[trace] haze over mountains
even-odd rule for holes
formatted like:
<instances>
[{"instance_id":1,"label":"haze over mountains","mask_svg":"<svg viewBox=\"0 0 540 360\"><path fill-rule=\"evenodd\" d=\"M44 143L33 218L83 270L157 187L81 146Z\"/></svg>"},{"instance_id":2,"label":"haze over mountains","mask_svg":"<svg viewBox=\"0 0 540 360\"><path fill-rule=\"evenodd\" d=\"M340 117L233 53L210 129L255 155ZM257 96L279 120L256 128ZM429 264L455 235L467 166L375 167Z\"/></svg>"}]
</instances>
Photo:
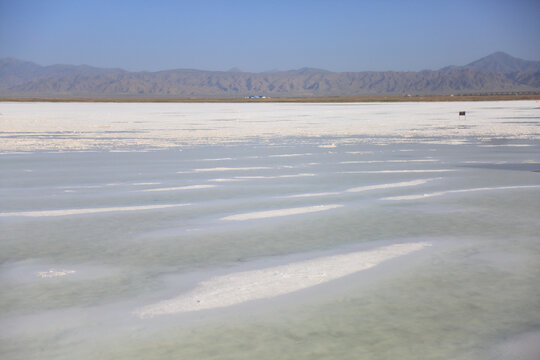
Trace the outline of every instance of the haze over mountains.
<instances>
[{"instance_id":1,"label":"haze over mountains","mask_svg":"<svg viewBox=\"0 0 540 360\"><path fill-rule=\"evenodd\" d=\"M10 58L0 60L0 97L5 98L159 98L235 98L255 95L271 97L308 97L386 95L447 95L525 92L540 92L540 61L529 61L516 58L501 52L497 52L464 66L449 66L436 71L428 70L417 72L372 71L360 72L334 72L310 68L296 70L255 73L242 72L237 69L225 72L184 69L150 72L128 72L121 69L107 69L88 66L59 65L45 66Z\"/></svg>"}]
</instances>

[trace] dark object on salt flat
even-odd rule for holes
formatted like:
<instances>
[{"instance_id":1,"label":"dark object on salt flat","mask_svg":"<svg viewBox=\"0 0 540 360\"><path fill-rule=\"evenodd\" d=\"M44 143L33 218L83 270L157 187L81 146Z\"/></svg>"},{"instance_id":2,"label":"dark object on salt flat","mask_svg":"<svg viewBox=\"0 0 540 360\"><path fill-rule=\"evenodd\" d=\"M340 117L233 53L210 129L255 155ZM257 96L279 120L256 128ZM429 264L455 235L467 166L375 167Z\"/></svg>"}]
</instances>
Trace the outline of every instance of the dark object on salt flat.
<instances>
[{"instance_id":1,"label":"dark object on salt flat","mask_svg":"<svg viewBox=\"0 0 540 360\"><path fill-rule=\"evenodd\" d=\"M464 111L460 111L459 114L459 116L465 116L466 114L466 112Z\"/></svg>"}]
</instances>

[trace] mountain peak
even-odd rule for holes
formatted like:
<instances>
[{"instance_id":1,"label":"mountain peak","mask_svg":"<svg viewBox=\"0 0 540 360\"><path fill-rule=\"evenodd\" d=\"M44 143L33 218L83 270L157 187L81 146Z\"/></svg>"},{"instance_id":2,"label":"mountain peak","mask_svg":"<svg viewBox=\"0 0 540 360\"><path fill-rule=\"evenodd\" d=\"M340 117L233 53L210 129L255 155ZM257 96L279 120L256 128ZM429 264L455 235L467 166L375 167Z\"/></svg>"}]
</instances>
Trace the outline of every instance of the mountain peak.
<instances>
[{"instance_id":1,"label":"mountain peak","mask_svg":"<svg viewBox=\"0 0 540 360\"><path fill-rule=\"evenodd\" d=\"M517 59L509 54L502 51L497 51L485 57L485 58L490 57L508 58L509 59Z\"/></svg>"},{"instance_id":2,"label":"mountain peak","mask_svg":"<svg viewBox=\"0 0 540 360\"><path fill-rule=\"evenodd\" d=\"M540 61L530 61L516 58L502 51L499 51L494 53L473 62L465 66L477 69L483 71L487 71L507 73L520 72L531 72L540 71Z\"/></svg>"}]
</instances>

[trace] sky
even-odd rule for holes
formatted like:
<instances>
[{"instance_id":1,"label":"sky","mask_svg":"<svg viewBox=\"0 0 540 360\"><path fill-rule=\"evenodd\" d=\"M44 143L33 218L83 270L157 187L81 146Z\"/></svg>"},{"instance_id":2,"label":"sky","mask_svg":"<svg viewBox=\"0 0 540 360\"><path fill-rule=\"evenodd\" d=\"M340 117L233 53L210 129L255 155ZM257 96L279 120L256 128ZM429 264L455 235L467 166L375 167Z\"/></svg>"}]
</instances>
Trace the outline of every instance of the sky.
<instances>
[{"instance_id":1,"label":"sky","mask_svg":"<svg viewBox=\"0 0 540 360\"><path fill-rule=\"evenodd\" d=\"M336 71L406 71L435 70L448 65L464 65L497 51L503 51L513 56L530 60L540 60L540 0L466 0L394 1L390 0L354 1L341 0L235 1L193 1L35 0L0 0L0 58L11 57L46 65L57 64L86 64L99 67L112 67L135 71L154 71L185 68L222 71L234 68L252 72L295 69L310 67Z\"/></svg>"}]
</instances>

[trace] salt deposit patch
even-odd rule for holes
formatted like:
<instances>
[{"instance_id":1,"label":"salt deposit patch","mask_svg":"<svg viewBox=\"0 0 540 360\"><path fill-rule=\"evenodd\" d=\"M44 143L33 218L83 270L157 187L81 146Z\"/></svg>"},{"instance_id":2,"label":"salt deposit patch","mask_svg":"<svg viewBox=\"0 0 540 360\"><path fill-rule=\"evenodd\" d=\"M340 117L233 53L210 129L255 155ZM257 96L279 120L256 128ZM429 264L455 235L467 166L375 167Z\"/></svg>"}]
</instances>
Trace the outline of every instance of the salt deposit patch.
<instances>
[{"instance_id":1,"label":"salt deposit patch","mask_svg":"<svg viewBox=\"0 0 540 360\"><path fill-rule=\"evenodd\" d=\"M21 284L34 283L40 279L64 277L71 279L80 281L117 276L122 270L118 268L101 265L75 263L63 264L48 264L40 262L38 259L29 259L15 262L8 261L0 265L0 277L2 281L12 284Z\"/></svg>"},{"instance_id":2,"label":"salt deposit patch","mask_svg":"<svg viewBox=\"0 0 540 360\"><path fill-rule=\"evenodd\" d=\"M241 181L241 179L231 178L217 178L213 179L209 179L208 181L213 182L232 182Z\"/></svg>"},{"instance_id":3,"label":"salt deposit patch","mask_svg":"<svg viewBox=\"0 0 540 360\"><path fill-rule=\"evenodd\" d=\"M71 186L66 186L61 188L76 189L87 189L102 188L106 186L107 185L75 185Z\"/></svg>"},{"instance_id":4,"label":"salt deposit patch","mask_svg":"<svg viewBox=\"0 0 540 360\"><path fill-rule=\"evenodd\" d=\"M212 278L199 284L192 290L175 298L147 306L135 311L135 315L145 319L159 315L198 311L226 307L250 301L274 297L290 293L314 286L371 268L385 261L420 250L431 244L423 242L388 245L369 251L362 251L339 255L321 257L279 266L244 272L238 272Z\"/></svg>"},{"instance_id":5,"label":"salt deposit patch","mask_svg":"<svg viewBox=\"0 0 540 360\"><path fill-rule=\"evenodd\" d=\"M283 175L279 175L278 178L286 178L303 177L309 177L316 176L316 174L310 173L301 173L299 174L295 174Z\"/></svg>"},{"instance_id":6,"label":"salt deposit patch","mask_svg":"<svg viewBox=\"0 0 540 360\"><path fill-rule=\"evenodd\" d=\"M38 276L42 278L50 278L61 277L75 273L75 270L66 270L64 269L60 270L51 269L47 271L38 272L37 275Z\"/></svg>"},{"instance_id":7,"label":"salt deposit patch","mask_svg":"<svg viewBox=\"0 0 540 360\"><path fill-rule=\"evenodd\" d=\"M467 164L505 164L509 162L505 161L462 161L462 163Z\"/></svg>"},{"instance_id":8,"label":"salt deposit patch","mask_svg":"<svg viewBox=\"0 0 540 360\"><path fill-rule=\"evenodd\" d=\"M409 181L392 183L372 185L357 187L346 190L348 192L359 192L375 190L401 187L416 186L424 184L430 181L436 180L441 178L430 178L426 179L420 179Z\"/></svg>"},{"instance_id":9,"label":"salt deposit patch","mask_svg":"<svg viewBox=\"0 0 540 360\"><path fill-rule=\"evenodd\" d=\"M297 198L312 197L327 196L334 195L338 195L341 193L339 192L322 192L320 193L309 193L299 194L293 195L283 196L283 198Z\"/></svg>"},{"instance_id":10,"label":"salt deposit patch","mask_svg":"<svg viewBox=\"0 0 540 360\"><path fill-rule=\"evenodd\" d=\"M135 211L150 210L184 206L190 205L188 204L166 204L164 205L143 205L139 206L117 207L90 208L80 209L47 210L33 211L6 212L0 213L0 217L14 216L33 217L63 216L70 215L76 215L98 213L114 212Z\"/></svg>"},{"instance_id":11,"label":"salt deposit patch","mask_svg":"<svg viewBox=\"0 0 540 360\"><path fill-rule=\"evenodd\" d=\"M354 161L343 161L338 163L341 164L365 164L384 163L394 163L425 162L437 162L441 160L435 159L413 159L411 160L376 160Z\"/></svg>"},{"instance_id":12,"label":"salt deposit patch","mask_svg":"<svg viewBox=\"0 0 540 360\"><path fill-rule=\"evenodd\" d=\"M425 173L450 172L457 171L454 169L425 169L423 170L384 170L362 171L356 171L342 172L340 173L355 174L376 174L383 173L381 174L388 173Z\"/></svg>"},{"instance_id":13,"label":"salt deposit patch","mask_svg":"<svg viewBox=\"0 0 540 360\"><path fill-rule=\"evenodd\" d=\"M285 154L271 155L268 157L273 158L290 157L297 157L306 156L310 156L313 154L311 153L297 153L295 154Z\"/></svg>"},{"instance_id":14,"label":"salt deposit patch","mask_svg":"<svg viewBox=\"0 0 540 360\"><path fill-rule=\"evenodd\" d=\"M167 191L188 190L203 189L216 187L216 185L191 185L189 186L172 187L162 188L156 188L140 190L138 191L145 192L156 192Z\"/></svg>"},{"instance_id":15,"label":"salt deposit patch","mask_svg":"<svg viewBox=\"0 0 540 360\"><path fill-rule=\"evenodd\" d=\"M483 144L481 145L476 145L479 147L530 147L535 145L529 144Z\"/></svg>"},{"instance_id":16,"label":"salt deposit patch","mask_svg":"<svg viewBox=\"0 0 540 360\"><path fill-rule=\"evenodd\" d=\"M330 205L323 205L303 207L281 209L277 210L263 211L244 213L228 216L221 218L221 220L236 221L240 221L258 219L278 217L310 213L324 211L341 207L344 205L335 204Z\"/></svg>"},{"instance_id":17,"label":"salt deposit patch","mask_svg":"<svg viewBox=\"0 0 540 360\"><path fill-rule=\"evenodd\" d=\"M430 178L426 179L420 179L409 181L382 184L362 186L360 187L351 188L344 191L350 193L367 191L383 189L394 188L402 187L415 186L421 185L433 180L442 179L440 178ZM338 195L343 193L341 192L323 192L319 193L313 193L297 194L293 195L283 196L283 198L291 198L314 197L321 196Z\"/></svg>"},{"instance_id":18,"label":"salt deposit patch","mask_svg":"<svg viewBox=\"0 0 540 360\"><path fill-rule=\"evenodd\" d=\"M225 157L227 158L211 158L196 160L197 161L226 161L233 160L233 158L229 157Z\"/></svg>"},{"instance_id":19,"label":"salt deposit patch","mask_svg":"<svg viewBox=\"0 0 540 360\"><path fill-rule=\"evenodd\" d=\"M217 172L234 171L238 171L259 170L267 170L272 168L270 167L216 167L214 168L204 168L194 169L193 172ZM180 173L186 173L184 172L177 172Z\"/></svg>"},{"instance_id":20,"label":"salt deposit patch","mask_svg":"<svg viewBox=\"0 0 540 360\"><path fill-rule=\"evenodd\" d=\"M283 175L267 176L240 176L234 177L237 179L272 179L285 178L306 177L315 176L315 174L309 173L301 173L299 174L287 174Z\"/></svg>"},{"instance_id":21,"label":"salt deposit patch","mask_svg":"<svg viewBox=\"0 0 540 360\"><path fill-rule=\"evenodd\" d=\"M220 178L210 179L207 181L214 182L234 182L251 180L266 179L274 179L287 178L306 177L316 176L312 173L301 173L299 174L295 174L275 175L271 175L263 176L265 175L243 176L237 176L230 178Z\"/></svg>"},{"instance_id":22,"label":"salt deposit patch","mask_svg":"<svg viewBox=\"0 0 540 360\"><path fill-rule=\"evenodd\" d=\"M480 191L491 191L500 190L519 189L536 188L540 188L540 185L521 185L516 186L508 186L492 187L472 188L468 189L452 190L436 192L421 194L400 196L386 197L380 199L383 200L396 201L401 200L414 200L446 195L448 194L459 193L475 192Z\"/></svg>"}]
</instances>

